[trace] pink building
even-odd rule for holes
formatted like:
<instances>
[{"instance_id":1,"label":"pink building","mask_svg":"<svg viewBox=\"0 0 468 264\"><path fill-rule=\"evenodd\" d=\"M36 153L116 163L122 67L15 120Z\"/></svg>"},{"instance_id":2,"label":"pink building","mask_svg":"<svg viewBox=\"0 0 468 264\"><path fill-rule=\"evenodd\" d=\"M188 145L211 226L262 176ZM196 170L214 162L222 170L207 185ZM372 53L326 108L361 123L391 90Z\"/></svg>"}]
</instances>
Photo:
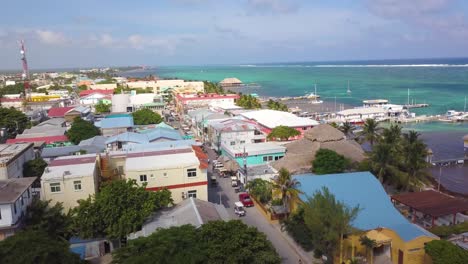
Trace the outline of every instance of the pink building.
<instances>
[{"instance_id":1,"label":"pink building","mask_svg":"<svg viewBox=\"0 0 468 264\"><path fill-rule=\"evenodd\" d=\"M248 120L254 121L261 127L262 133L269 134L272 130L274 128L278 126L285 126L289 127L294 128L301 133L299 136L288 139L290 140L294 140L303 138L304 132L319 124L317 121L307 118L299 117L295 115L288 112L264 109L255 111L241 113L240 115Z\"/></svg>"}]
</instances>

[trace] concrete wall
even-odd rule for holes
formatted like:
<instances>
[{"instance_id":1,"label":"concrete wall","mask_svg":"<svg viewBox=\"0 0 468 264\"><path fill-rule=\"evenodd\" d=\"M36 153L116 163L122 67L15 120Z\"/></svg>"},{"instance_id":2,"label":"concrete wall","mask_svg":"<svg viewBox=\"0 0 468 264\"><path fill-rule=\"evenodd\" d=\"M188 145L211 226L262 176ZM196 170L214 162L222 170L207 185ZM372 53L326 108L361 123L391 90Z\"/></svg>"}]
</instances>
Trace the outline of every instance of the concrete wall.
<instances>
[{"instance_id":1,"label":"concrete wall","mask_svg":"<svg viewBox=\"0 0 468 264\"><path fill-rule=\"evenodd\" d=\"M58 179L53 179L45 181L43 179L41 182L41 199L45 201L51 200L51 204L55 204L57 202L63 202L64 212L68 212L68 210L77 206L80 199L87 199L90 195L94 195L98 191L98 186L99 172L97 166L93 175L84 175L81 177L77 177ZM61 191L56 193L52 193L50 187L50 183L60 183ZM74 190L74 181L81 181L81 190Z\"/></svg>"},{"instance_id":2,"label":"concrete wall","mask_svg":"<svg viewBox=\"0 0 468 264\"><path fill-rule=\"evenodd\" d=\"M21 218L26 214L27 208L31 203L33 199L31 187L29 187L26 191L22 193L20 197L13 203L9 204L4 204L0 205L0 211L1 215L0 224L0 228L5 229L0 231L0 241L9 236L13 235L15 230L14 230L13 226L17 224L22 220ZM14 207L16 204L16 214L14 208ZM12 227L11 230L7 227Z\"/></svg>"},{"instance_id":3,"label":"concrete wall","mask_svg":"<svg viewBox=\"0 0 468 264\"><path fill-rule=\"evenodd\" d=\"M33 147L33 145L31 145L31 146L21 153L15 157L13 157L5 167L1 166L0 169L0 180L5 180L11 178L19 178L23 177L23 166L26 162L35 158Z\"/></svg>"}]
</instances>

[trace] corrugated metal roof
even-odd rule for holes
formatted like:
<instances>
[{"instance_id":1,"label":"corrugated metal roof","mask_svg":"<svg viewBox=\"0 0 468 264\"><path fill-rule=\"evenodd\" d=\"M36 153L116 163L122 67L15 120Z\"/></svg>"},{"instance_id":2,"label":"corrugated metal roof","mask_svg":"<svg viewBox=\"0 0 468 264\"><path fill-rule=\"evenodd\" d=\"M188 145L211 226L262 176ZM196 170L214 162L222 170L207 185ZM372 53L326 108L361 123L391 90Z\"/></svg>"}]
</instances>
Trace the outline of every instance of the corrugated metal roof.
<instances>
[{"instance_id":1,"label":"corrugated metal roof","mask_svg":"<svg viewBox=\"0 0 468 264\"><path fill-rule=\"evenodd\" d=\"M248 119L254 120L260 124L271 129L272 129L278 126L298 127L302 127L315 126L319 124L317 121L308 118L298 117L295 115L287 112L265 109L259 110L241 113L241 115Z\"/></svg>"},{"instance_id":2,"label":"corrugated metal roof","mask_svg":"<svg viewBox=\"0 0 468 264\"><path fill-rule=\"evenodd\" d=\"M76 107L72 106L70 107L54 107L50 108L48 112L48 116L52 118L55 117L64 117L65 113L75 108Z\"/></svg>"},{"instance_id":3,"label":"corrugated metal roof","mask_svg":"<svg viewBox=\"0 0 468 264\"><path fill-rule=\"evenodd\" d=\"M134 143L143 144L149 143L159 139L176 140L182 140L182 137L178 131L165 128L154 128L156 129L147 130L142 133L128 132L116 135L111 137L106 140L106 144L110 144L116 142L130 142Z\"/></svg>"},{"instance_id":4,"label":"corrugated metal roof","mask_svg":"<svg viewBox=\"0 0 468 264\"><path fill-rule=\"evenodd\" d=\"M40 137L22 138L12 139L8 139L6 143L12 144L13 143L35 142L44 142L47 144L53 143L56 142L65 142L69 141L68 137L66 135L63 135L59 136L50 136Z\"/></svg>"},{"instance_id":5,"label":"corrugated metal roof","mask_svg":"<svg viewBox=\"0 0 468 264\"><path fill-rule=\"evenodd\" d=\"M100 121L100 127L104 129L121 128L129 127L133 127L134 125L133 117L131 116L127 116L123 117L120 117L106 118Z\"/></svg>"},{"instance_id":6,"label":"corrugated metal roof","mask_svg":"<svg viewBox=\"0 0 468 264\"><path fill-rule=\"evenodd\" d=\"M379 227L388 228L396 232L405 241L409 241L421 236L425 236L436 237L433 234L409 222L392 204L389 197L376 177L369 172L358 172L354 173L349 173L322 175L304 174L293 177L301 183L300 189L303 193L300 198L305 201L315 193L325 187L329 189L331 193L335 195L336 199L342 201L349 206L354 206L358 205L362 208L352 225L357 228L365 231L375 229Z\"/></svg>"}]
</instances>

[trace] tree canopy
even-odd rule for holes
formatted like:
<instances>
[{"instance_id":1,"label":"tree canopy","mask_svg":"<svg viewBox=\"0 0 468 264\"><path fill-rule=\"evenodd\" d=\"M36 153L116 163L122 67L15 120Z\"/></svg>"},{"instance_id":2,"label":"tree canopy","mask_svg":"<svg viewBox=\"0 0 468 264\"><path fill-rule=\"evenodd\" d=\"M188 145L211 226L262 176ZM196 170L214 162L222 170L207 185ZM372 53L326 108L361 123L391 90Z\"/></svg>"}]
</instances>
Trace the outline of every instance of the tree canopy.
<instances>
[{"instance_id":1,"label":"tree canopy","mask_svg":"<svg viewBox=\"0 0 468 264\"><path fill-rule=\"evenodd\" d=\"M272 184L270 181L264 180L260 178L255 179L248 182L247 187L249 189L249 193L253 195L256 198L262 203L265 204L272 200Z\"/></svg>"},{"instance_id":2,"label":"tree canopy","mask_svg":"<svg viewBox=\"0 0 468 264\"><path fill-rule=\"evenodd\" d=\"M293 178L292 178L290 173L286 168L281 168L278 173L278 176L273 179L273 185L272 187L273 193L281 198L283 205L289 213L289 204L291 200L296 200L301 192L299 189L300 182Z\"/></svg>"},{"instance_id":3,"label":"tree canopy","mask_svg":"<svg viewBox=\"0 0 468 264\"><path fill-rule=\"evenodd\" d=\"M46 232L49 237L56 238L68 239L71 235L71 220L70 216L63 213L63 207L61 203L57 203L51 207L50 201L43 201L39 199L34 199L32 203L28 206L26 215L25 220L26 229L30 230L41 231Z\"/></svg>"},{"instance_id":4,"label":"tree canopy","mask_svg":"<svg viewBox=\"0 0 468 264\"><path fill-rule=\"evenodd\" d=\"M287 140L290 138L300 135L300 132L293 128L286 126L278 126L272 129L272 130L267 137L268 140Z\"/></svg>"},{"instance_id":5,"label":"tree canopy","mask_svg":"<svg viewBox=\"0 0 468 264\"><path fill-rule=\"evenodd\" d=\"M204 89L205 93L212 93L221 94L225 94L225 92L222 86L219 85L219 84L207 81L204 81Z\"/></svg>"},{"instance_id":6,"label":"tree canopy","mask_svg":"<svg viewBox=\"0 0 468 264\"><path fill-rule=\"evenodd\" d=\"M433 264L464 264L468 263L468 252L457 246L448 241L442 240L434 240L425 244L425 249L426 253L431 257Z\"/></svg>"},{"instance_id":7,"label":"tree canopy","mask_svg":"<svg viewBox=\"0 0 468 264\"><path fill-rule=\"evenodd\" d=\"M267 107L270 109L275 110L288 112L288 106L285 104L278 101L275 101L271 99L267 102Z\"/></svg>"},{"instance_id":8,"label":"tree canopy","mask_svg":"<svg viewBox=\"0 0 468 264\"><path fill-rule=\"evenodd\" d=\"M89 238L97 237L120 238L124 238L129 234L138 230L144 222L154 211L172 203L171 192L165 189L155 192L147 191L144 186L138 186L135 180L117 180L105 184L99 192L85 200L78 200L79 205L72 210L73 222L73 226L81 238Z\"/></svg>"},{"instance_id":9,"label":"tree canopy","mask_svg":"<svg viewBox=\"0 0 468 264\"><path fill-rule=\"evenodd\" d=\"M262 107L258 99L255 97L251 95L241 95L239 99L237 100L236 105L242 107L246 109L258 109Z\"/></svg>"},{"instance_id":10,"label":"tree canopy","mask_svg":"<svg viewBox=\"0 0 468 264\"><path fill-rule=\"evenodd\" d=\"M135 125L139 125L158 124L162 122L163 120L161 116L157 113L156 113L149 109L144 108L136 111L132 113Z\"/></svg>"},{"instance_id":11,"label":"tree canopy","mask_svg":"<svg viewBox=\"0 0 468 264\"><path fill-rule=\"evenodd\" d=\"M48 236L48 235L45 231L27 230L25 231L21 231L14 235L0 242L0 263L8 263L27 264L31 263L42 264L57 264L68 263L72 264L85 262L80 259L78 255L73 253L70 251L68 242Z\"/></svg>"},{"instance_id":12,"label":"tree canopy","mask_svg":"<svg viewBox=\"0 0 468 264\"><path fill-rule=\"evenodd\" d=\"M14 135L18 133L22 133L25 128L27 127L28 123L28 119L26 115L22 112L13 108L6 108L0 107L0 127L2 127L6 128L9 135ZM17 130L18 127L18 132Z\"/></svg>"},{"instance_id":13,"label":"tree canopy","mask_svg":"<svg viewBox=\"0 0 468 264\"><path fill-rule=\"evenodd\" d=\"M23 173L24 177L41 177L44 171L48 164L41 158L35 158L37 159L30 160L23 165Z\"/></svg>"},{"instance_id":14,"label":"tree canopy","mask_svg":"<svg viewBox=\"0 0 468 264\"><path fill-rule=\"evenodd\" d=\"M111 110L111 104L106 104L101 101L100 101L94 106L95 108L95 112L98 113L109 113Z\"/></svg>"},{"instance_id":15,"label":"tree canopy","mask_svg":"<svg viewBox=\"0 0 468 264\"><path fill-rule=\"evenodd\" d=\"M324 174L339 173L344 172L347 167L349 166L350 162L348 159L332 150L326 149L319 149L316 153L314 161L312 163L312 171L317 174Z\"/></svg>"},{"instance_id":16,"label":"tree canopy","mask_svg":"<svg viewBox=\"0 0 468 264\"><path fill-rule=\"evenodd\" d=\"M100 130L90 122L87 121L80 118L81 117L76 117L73 122L71 127L66 133L70 141L74 143L74 144L78 144L83 140L85 140L91 138L100 134Z\"/></svg>"},{"instance_id":17,"label":"tree canopy","mask_svg":"<svg viewBox=\"0 0 468 264\"><path fill-rule=\"evenodd\" d=\"M304 204L304 222L311 234L311 240L317 253L322 253L329 257L333 257L337 250L343 236L353 232L352 223L357 216L360 210L359 206L354 207L350 207L340 201L336 200L335 196L324 186L321 191L317 191Z\"/></svg>"},{"instance_id":18,"label":"tree canopy","mask_svg":"<svg viewBox=\"0 0 468 264\"><path fill-rule=\"evenodd\" d=\"M256 228L248 226L237 220L227 222L221 221L212 221L205 224L198 228L188 225L166 229L161 229L149 236L130 241L127 247L118 250L114 252L114 262L119 264L134 263L280 263L280 259L271 243L264 234L259 232Z\"/></svg>"}]
</instances>

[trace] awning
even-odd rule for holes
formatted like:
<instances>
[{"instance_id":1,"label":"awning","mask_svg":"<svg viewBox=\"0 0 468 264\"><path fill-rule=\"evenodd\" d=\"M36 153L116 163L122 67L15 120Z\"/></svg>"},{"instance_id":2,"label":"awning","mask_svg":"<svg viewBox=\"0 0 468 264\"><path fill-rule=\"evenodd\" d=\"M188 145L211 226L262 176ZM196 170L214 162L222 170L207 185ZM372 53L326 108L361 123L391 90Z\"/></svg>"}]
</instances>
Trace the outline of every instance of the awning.
<instances>
[{"instance_id":1,"label":"awning","mask_svg":"<svg viewBox=\"0 0 468 264\"><path fill-rule=\"evenodd\" d=\"M366 233L366 236L370 239L374 240L376 242L377 246L379 246L391 243L392 239L383 233L376 230L371 230Z\"/></svg>"}]
</instances>

